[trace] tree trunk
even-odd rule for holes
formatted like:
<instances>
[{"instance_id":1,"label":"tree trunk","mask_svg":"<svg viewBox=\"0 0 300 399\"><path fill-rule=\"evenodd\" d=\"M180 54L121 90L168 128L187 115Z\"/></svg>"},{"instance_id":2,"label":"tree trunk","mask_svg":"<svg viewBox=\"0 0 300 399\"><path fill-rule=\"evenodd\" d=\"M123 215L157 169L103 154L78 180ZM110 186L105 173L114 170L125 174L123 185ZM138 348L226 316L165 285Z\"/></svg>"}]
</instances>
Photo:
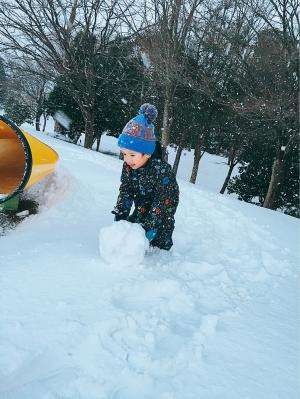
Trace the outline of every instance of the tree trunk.
<instances>
[{"instance_id":1,"label":"tree trunk","mask_svg":"<svg viewBox=\"0 0 300 399\"><path fill-rule=\"evenodd\" d=\"M59 133L63 132L62 131L62 126L55 120L54 128L54 132Z\"/></svg>"},{"instance_id":2,"label":"tree trunk","mask_svg":"<svg viewBox=\"0 0 300 399\"><path fill-rule=\"evenodd\" d=\"M180 139L178 148L177 149L175 160L173 166L173 171L177 176L177 173L181 156L182 152L183 149L186 143L186 139L188 131L187 127L186 129L185 127L183 131L182 131Z\"/></svg>"},{"instance_id":3,"label":"tree trunk","mask_svg":"<svg viewBox=\"0 0 300 399\"><path fill-rule=\"evenodd\" d=\"M182 153L183 147L179 145L177 149L175 160L173 166L173 168L172 168L175 175L176 177L177 173L179 164L181 155Z\"/></svg>"},{"instance_id":4,"label":"tree trunk","mask_svg":"<svg viewBox=\"0 0 300 399\"><path fill-rule=\"evenodd\" d=\"M40 119L43 114L44 105L45 101L45 96L44 92L46 83L44 80L41 86L40 85L37 101L37 108L35 118L35 122L36 130L39 131L40 131Z\"/></svg>"},{"instance_id":5,"label":"tree trunk","mask_svg":"<svg viewBox=\"0 0 300 399\"><path fill-rule=\"evenodd\" d=\"M272 173L271 178L268 189L267 194L264 201L263 207L271 209L276 210L278 206L278 197L281 191L283 184L284 174L285 160L289 155L293 148L295 140L297 140L298 134L296 130L289 138L286 146L282 146L279 153L274 161L272 168Z\"/></svg>"},{"instance_id":6,"label":"tree trunk","mask_svg":"<svg viewBox=\"0 0 300 399\"><path fill-rule=\"evenodd\" d=\"M195 146L194 155L194 160L191 177L190 178L190 182L193 184L195 184L198 172L199 163L203 154L201 156L201 146L202 142L201 138L199 138Z\"/></svg>"},{"instance_id":7,"label":"tree trunk","mask_svg":"<svg viewBox=\"0 0 300 399\"><path fill-rule=\"evenodd\" d=\"M44 120L43 127L42 131L45 132L47 120L47 115L45 114L43 114Z\"/></svg>"},{"instance_id":8,"label":"tree trunk","mask_svg":"<svg viewBox=\"0 0 300 399\"><path fill-rule=\"evenodd\" d=\"M278 196L281 190L282 181L284 169L284 162L280 159L275 159L275 160L272 167L272 173L266 197L263 206L265 208L276 210L278 206L277 204L278 198Z\"/></svg>"},{"instance_id":9,"label":"tree trunk","mask_svg":"<svg viewBox=\"0 0 300 399\"><path fill-rule=\"evenodd\" d=\"M228 172L222 187L220 191L221 194L225 194L224 193L226 189L231 176L233 170L235 165L237 164L233 162L230 162L230 164Z\"/></svg>"},{"instance_id":10,"label":"tree trunk","mask_svg":"<svg viewBox=\"0 0 300 399\"><path fill-rule=\"evenodd\" d=\"M170 82L167 82L165 88L165 97L164 106L163 119L162 138L163 156L166 161L168 161L168 153L167 148L170 142L170 132L171 120L170 122L171 117L172 109L171 111L172 101L172 86Z\"/></svg>"},{"instance_id":11,"label":"tree trunk","mask_svg":"<svg viewBox=\"0 0 300 399\"><path fill-rule=\"evenodd\" d=\"M92 148L94 141L94 115L92 111L90 110L85 110L84 114L85 124L85 134L84 147L90 149Z\"/></svg>"},{"instance_id":12,"label":"tree trunk","mask_svg":"<svg viewBox=\"0 0 300 399\"><path fill-rule=\"evenodd\" d=\"M40 119L41 115L37 114L36 113L35 120L35 129L38 131L40 131Z\"/></svg>"},{"instance_id":13,"label":"tree trunk","mask_svg":"<svg viewBox=\"0 0 300 399\"><path fill-rule=\"evenodd\" d=\"M97 137L96 142L97 143L96 146L96 151L98 152L100 147L101 139L102 136L101 135Z\"/></svg>"}]
</instances>

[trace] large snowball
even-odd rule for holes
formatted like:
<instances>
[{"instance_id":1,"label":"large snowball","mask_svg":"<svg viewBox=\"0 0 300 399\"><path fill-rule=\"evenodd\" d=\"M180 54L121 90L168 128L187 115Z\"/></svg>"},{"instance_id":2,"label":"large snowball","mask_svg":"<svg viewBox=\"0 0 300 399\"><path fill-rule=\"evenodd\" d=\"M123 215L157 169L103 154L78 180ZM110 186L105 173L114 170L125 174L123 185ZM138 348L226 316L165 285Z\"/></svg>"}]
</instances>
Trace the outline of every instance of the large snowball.
<instances>
[{"instance_id":1,"label":"large snowball","mask_svg":"<svg viewBox=\"0 0 300 399\"><path fill-rule=\"evenodd\" d=\"M140 225L131 223L126 221L120 221L114 223L110 226L102 228L99 233L99 243L100 255L105 261L111 265L120 266L134 266L139 264L144 260L145 250L149 248L149 243L145 236L145 231Z\"/></svg>"}]
</instances>

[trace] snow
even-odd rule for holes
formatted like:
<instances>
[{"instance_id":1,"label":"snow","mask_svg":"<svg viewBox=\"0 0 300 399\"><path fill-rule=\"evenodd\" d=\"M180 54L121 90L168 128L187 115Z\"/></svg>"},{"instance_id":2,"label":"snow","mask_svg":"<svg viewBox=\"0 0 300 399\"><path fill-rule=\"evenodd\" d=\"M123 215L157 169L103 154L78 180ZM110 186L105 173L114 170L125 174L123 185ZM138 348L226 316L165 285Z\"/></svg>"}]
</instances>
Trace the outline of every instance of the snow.
<instances>
[{"instance_id":1,"label":"snow","mask_svg":"<svg viewBox=\"0 0 300 399\"><path fill-rule=\"evenodd\" d=\"M147 69L151 67L151 62L148 54L144 52L141 52L141 56L143 64Z\"/></svg>"},{"instance_id":2,"label":"snow","mask_svg":"<svg viewBox=\"0 0 300 399\"><path fill-rule=\"evenodd\" d=\"M170 252L157 250L144 253L143 238L139 229L120 222L114 223L111 211L117 198L122 162L115 157L98 153L35 132L31 129L32 133L54 148L61 157L56 173L30 189L30 195L40 203L39 213L25 218L15 229L0 237L0 397L4 399L57 399L242 399L297 399L299 395L299 220L280 213L253 206L216 193L219 183L226 175L226 165L209 155L201 160L198 185L189 184L183 176L190 171L180 170L180 202L176 216L174 246ZM191 162L190 153L186 151L181 168ZM105 135L100 146L116 142ZM126 262L136 256L138 261Z\"/></svg>"},{"instance_id":3,"label":"snow","mask_svg":"<svg viewBox=\"0 0 300 399\"><path fill-rule=\"evenodd\" d=\"M229 43L226 45L225 52L226 57L229 53L231 48L231 43Z\"/></svg>"},{"instance_id":4,"label":"snow","mask_svg":"<svg viewBox=\"0 0 300 399\"><path fill-rule=\"evenodd\" d=\"M137 224L133 224L126 221L118 221L120 222L101 228L99 235L99 252L104 261L116 267L133 266L140 264L144 258L145 252L149 247L149 243L145 236L145 232L141 226Z\"/></svg>"},{"instance_id":5,"label":"snow","mask_svg":"<svg viewBox=\"0 0 300 399\"><path fill-rule=\"evenodd\" d=\"M28 216L30 214L29 210L27 210L20 212L16 213L17 216L21 217Z\"/></svg>"},{"instance_id":6,"label":"snow","mask_svg":"<svg viewBox=\"0 0 300 399\"><path fill-rule=\"evenodd\" d=\"M54 117L54 121L55 120L66 129L68 130L72 121L63 111L59 111L55 112L53 119Z\"/></svg>"}]
</instances>

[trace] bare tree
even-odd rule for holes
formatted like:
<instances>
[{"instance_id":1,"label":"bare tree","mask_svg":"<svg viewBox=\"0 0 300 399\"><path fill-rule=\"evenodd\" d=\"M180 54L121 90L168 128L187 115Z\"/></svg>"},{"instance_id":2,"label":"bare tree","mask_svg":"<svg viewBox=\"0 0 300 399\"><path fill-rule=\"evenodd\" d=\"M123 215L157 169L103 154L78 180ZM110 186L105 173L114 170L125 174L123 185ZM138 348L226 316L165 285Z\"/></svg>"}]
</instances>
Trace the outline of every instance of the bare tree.
<instances>
[{"instance_id":1,"label":"bare tree","mask_svg":"<svg viewBox=\"0 0 300 399\"><path fill-rule=\"evenodd\" d=\"M78 104L85 120L85 147L91 148L95 129L96 70L95 65L99 52L104 51L106 46L120 26L120 15L127 12L128 6L122 9L119 1L91 0L0 0L0 49L8 54L12 59L23 57L36 63L46 77L53 80L59 75L63 77L65 88Z\"/></svg>"},{"instance_id":2,"label":"bare tree","mask_svg":"<svg viewBox=\"0 0 300 399\"><path fill-rule=\"evenodd\" d=\"M285 170L285 162L289 155L292 150L296 140L300 140L295 131L294 134L289 137L287 144L287 146L282 146L278 152L276 157L273 163L272 170L271 178L268 189L263 206L265 208L273 209L277 209L277 199L282 186Z\"/></svg>"},{"instance_id":3,"label":"bare tree","mask_svg":"<svg viewBox=\"0 0 300 399\"><path fill-rule=\"evenodd\" d=\"M199 135L198 138L195 148L194 153L194 158L192 170L190 179L190 183L195 184L196 182L198 171L200 161L205 152L201 150L202 146L202 144L203 136Z\"/></svg>"},{"instance_id":4,"label":"bare tree","mask_svg":"<svg viewBox=\"0 0 300 399\"><path fill-rule=\"evenodd\" d=\"M263 206L272 209L277 209L279 196L284 184L283 180L287 171L287 161L299 138L298 100L299 80L299 39L300 35L299 14L299 4L297 0L270 0L266 2L259 0L249 0L253 16L260 21L260 29L256 31L256 37L252 45L252 52L244 61L244 70L247 78L240 82L247 94L242 104L236 104L236 110L253 121L259 120L265 127L268 134L272 134L272 144L276 148L269 185L264 200Z\"/></svg>"},{"instance_id":5,"label":"bare tree","mask_svg":"<svg viewBox=\"0 0 300 399\"><path fill-rule=\"evenodd\" d=\"M251 47L251 42L255 33L254 29L250 29L248 23L248 18L250 18L250 9L249 5L244 5L235 0L212 2L214 3L206 2L201 12L201 18L194 23L193 30L192 39L188 49L190 55L198 65L198 69L197 73L190 76L190 84L202 99L203 106L199 112L203 113L203 124L199 129L198 137L196 137L194 144L194 162L190 182L195 183L197 176L199 165L203 151L202 147L204 142L207 141L214 120L220 112L220 108L225 106L233 108L238 99L240 90L236 77L240 76L244 57Z\"/></svg>"},{"instance_id":6,"label":"bare tree","mask_svg":"<svg viewBox=\"0 0 300 399\"><path fill-rule=\"evenodd\" d=\"M299 48L300 18L299 20L299 0L270 0L266 1L260 0L243 0L251 5L253 15L264 22L264 29L270 29L276 38L282 42L283 46L290 55L294 54L296 48Z\"/></svg>"},{"instance_id":7,"label":"bare tree","mask_svg":"<svg viewBox=\"0 0 300 399\"><path fill-rule=\"evenodd\" d=\"M221 189L219 194L224 194L227 187L233 171L235 166L239 163L242 150L244 142L249 138L247 134L244 129L238 126L234 126L232 130L234 133L230 144L228 156L228 167L229 165L228 171Z\"/></svg>"},{"instance_id":8,"label":"bare tree","mask_svg":"<svg viewBox=\"0 0 300 399\"><path fill-rule=\"evenodd\" d=\"M265 31L262 36L261 53L257 56L260 60L260 67L265 69L265 73L272 76L271 83L263 86L257 82L257 100L256 104L259 108L259 112L264 114L264 118L271 122L274 128L274 140L277 144L277 153L273 162L271 178L263 206L272 209L277 209L277 200L283 185L283 181L286 170L286 161L299 138L298 92L299 88L299 40L300 36L299 5L298 0L270 0L266 3L258 0L252 2L254 13L265 22ZM266 66L265 58L267 53L270 61Z\"/></svg>"},{"instance_id":9,"label":"bare tree","mask_svg":"<svg viewBox=\"0 0 300 399\"><path fill-rule=\"evenodd\" d=\"M34 117L36 130L40 131L40 120L45 111L45 103L52 86L48 79L39 67L31 61L25 60L24 58L21 60L8 60L6 63L6 68L8 75L8 90L10 96L15 96L21 99L30 106L32 115Z\"/></svg>"},{"instance_id":10,"label":"bare tree","mask_svg":"<svg viewBox=\"0 0 300 399\"><path fill-rule=\"evenodd\" d=\"M172 169L175 174L176 176L177 174L177 173L183 149L186 144L187 136L187 131L188 131L187 127L184 127L179 140L179 144L177 148L176 154L174 162Z\"/></svg>"},{"instance_id":11,"label":"bare tree","mask_svg":"<svg viewBox=\"0 0 300 399\"><path fill-rule=\"evenodd\" d=\"M168 158L167 147L170 142L170 132L173 120L174 98L178 82L182 83L182 79L185 73L185 51L195 16L204 0L153 0L147 3L147 9L150 10L148 16L148 30L136 33L138 43L149 58L152 69L159 82L159 84L163 89L164 104L163 105L162 138L162 144L166 159Z\"/></svg>"}]
</instances>

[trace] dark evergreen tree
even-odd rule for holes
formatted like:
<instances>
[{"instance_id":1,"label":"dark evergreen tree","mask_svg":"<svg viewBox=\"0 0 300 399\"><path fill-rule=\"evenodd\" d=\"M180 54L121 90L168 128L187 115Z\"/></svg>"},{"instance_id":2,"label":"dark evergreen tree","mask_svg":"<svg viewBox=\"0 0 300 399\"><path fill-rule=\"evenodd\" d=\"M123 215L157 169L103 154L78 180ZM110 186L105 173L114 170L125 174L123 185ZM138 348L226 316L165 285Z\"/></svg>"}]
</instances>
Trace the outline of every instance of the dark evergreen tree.
<instances>
[{"instance_id":1,"label":"dark evergreen tree","mask_svg":"<svg viewBox=\"0 0 300 399\"><path fill-rule=\"evenodd\" d=\"M93 118L95 122L94 130L93 141L97 140L97 149L99 149L101 136L104 132L108 132L113 135L118 136L127 121L137 113L141 100L141 94L143 86L145 86L143 71L142 61L132 42L123 40L122 38L117 38L111 42L103 52L99 53L94 65L96 71L95 104L95 114ZM78 104L68 93L65 87L66 81L61 77L48 98L48 114L53 115L58 111L63 111L71 120L70 129L62 129L62 133L67 134L70 138L76 142L85 127L82 111Z\"/></svg>"},{"instance_id":2,"label":"dark evergreen tree","mask_svg":"<svg viewBox=\"0 0 300 399\"><path fill-rule=\"evenodd\" d=\"M78 105L64 88L59 78L54 88L50 94L47 103L47 114L55 117L55 115L58 111L62 111L71 121L69 128L68 130L61 125L61 133L66 135L72 142L77 143L78 140L82 132L84 132L84 120L79 106Z\"/></svg>"},{"instance_id":3,"label":"dark evergreen tree","mask_svg":"<svg viewBox=\"0 0 300 399\"><path fill-rule=\"evenodd\" d=\"M118 136L128 119L134 116L138 110L141 102L141 95L144 85L145 78L143 74L143 66L141 58L133 42L119 37L109 44L104 52L100 55L97 66L98 72L96 95L97 112L96 117L96 134L95 138L100 138L103 131L108 131L113 135Z\"/></svg>"},{"instance_id":4,"label":"dark evergreen tree","mask_svg":"<svg viewBox=\"0 0 300 399\"><path fill-rule=\"evenodd\" d=\"M180 156L183 149L194 149L194 163L190 181L195 184L200 161L207 148L207 145L209 141L210 129L208 129L207 121L209 111L206 109L207 104L204 97L199 94L196 90L182 86L180 91L178 87L176 92L180 95L174 108L174 119L171 132L171 141L178 146L174 166L174 171L177 172Z\"/></svg>"},{"instance_id":5,"label":"dark evergreen tree","mask_svg":"<svg viewBox=\"0 0 300 399\"><path fill-rule=\"evenodd\" d=\"M3 106L6 96L7 90L7 86L6 75L4 66L3 62L0 57L0 106Z\"/></svg>"},{"instance_id":6,"label":"dark evergreen tree","mask_svg":"<svg viewBox=\"0 0 300 399\"><path fill-rule=\"evenodd\" d=\"M228 187L228 193L237 193L239 199L248 202L261 206L263 206L268 188L272 171L273 160L276 156L276 146L272 140L272 134L265 125L264 129L269 133L269 140L266 141L264 136L258 130L243 150L243 160L239 169L239 174L230 180ZM283 178L283 184L281 188L280 193L277 199L277 207L284 212L293 216L300 217L299 200L299 146L297 142L292 149L286 163L285 172Z\"/></svg>"},{"instance_id":7,"label":"dark evergreen tree","mask_svg":"<svg viewBox=\"0 0 300 399\"><path fill-rule=\"evenodd\" d=\"M30 105L26 104L22 99L23 98L18 98L14 96L9 96L6 100L4 104L5 116L6 117L12 121L17 125L20 125L25 122L32 123L33 119L33 117Z\"/></svg>"},{"instance_id":8,"label":"dark evergreen tree","mask_svg":"<svg viewBox=\"0 0 300 399\"><path fill-rule=\"evenodd\" d=\"M244 164L240 170L241 175L235 178L230 185L229 192L237 191L240 198L250 202L254 202L271 209L281 209L294 215L299 213L299 184L298 153L299 131L298 108L298 90L299 72L294 50L288 52L280 38L280 33L267 30L260 33L252 56L249 60L248 67L247 96L244 100L242 112L243 116L252 122L252 129L257 132L256 138L250 142L242 160Z\"/></svg>"}]
</instances>

